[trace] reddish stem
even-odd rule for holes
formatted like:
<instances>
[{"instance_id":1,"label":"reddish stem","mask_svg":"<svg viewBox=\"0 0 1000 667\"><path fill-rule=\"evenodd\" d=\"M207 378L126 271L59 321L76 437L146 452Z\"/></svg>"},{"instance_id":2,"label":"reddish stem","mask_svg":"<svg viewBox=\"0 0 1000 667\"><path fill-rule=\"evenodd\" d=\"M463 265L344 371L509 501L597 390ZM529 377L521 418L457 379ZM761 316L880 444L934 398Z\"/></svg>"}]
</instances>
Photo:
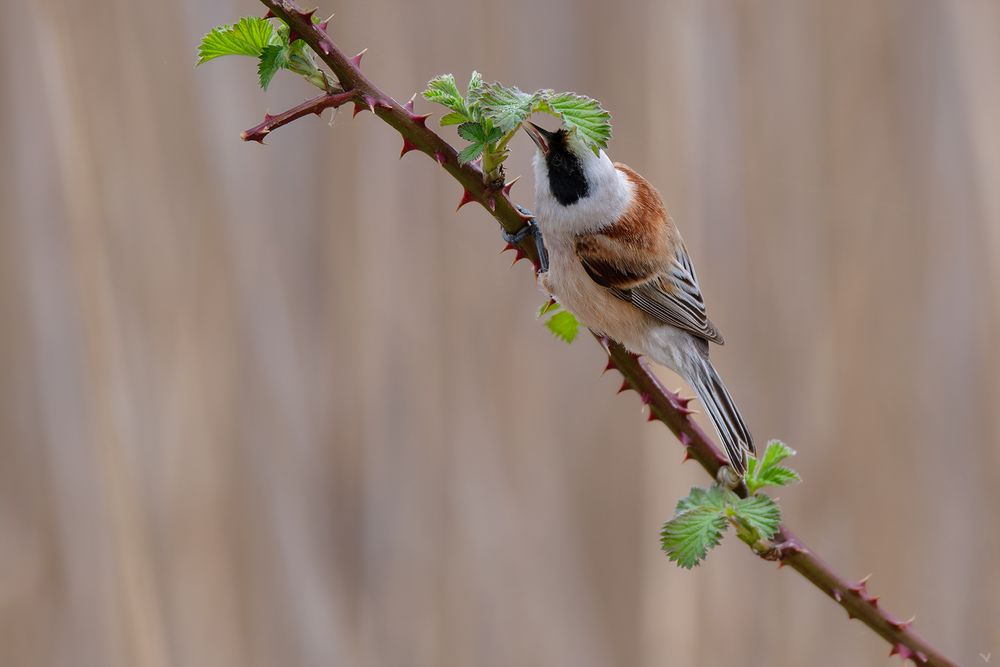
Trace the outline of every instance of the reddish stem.
<instances>
[{"instance_id":1,"label":"reddish stem","mask_svg":"<svg viewBox=\"0 0 1000 667\"><path fill-rule=\"evenodd\" d=\"M279 114L273 116L265 113L264 121L257 125L241 133L241 138L245 141L255 141L262 143L267 135L274 130L307 115L314 114L318 116L325 110L329 108L336 108L355 99L358 94L354 91L333 93L325 93L300 104Z\"/></svg>"},{"instance_id":2,"label":"reddish stem","mask_svg":"<svg viewBox=\"0 0 1000 667\"><path fill-rule=\"evenodd\" d=\"M518 211L508 197L509 188L494 189L484 184L481 170L469 165L458 165L456 150L426 126L425 117L414 115L411 103L405 109L375 85L360 71L360 57L349 58L332 42L323 25L312 24L310 12L305 12L289 0L260 0L273 14L288 23L292 31L306 41L333 72L350 96L339 103L354 100L357 111L369 109L402 134L405 151L419 150L438 162L464 188L462 202L475 201L485 208L506 230L513 233L523 226L527 218ZM839 576L785 527L781 526L771 549L758 555L767 560L774 560L798 572L843 607L851 618L857 618L891 644L890 655L898 655L917 664L935 667L956 667L956 663L945 657L912 630L912 621L900 621L881 607L876 597L867 594L866 579L853 583ZM689 416L688 400L665 389L644 361L617 343L599 337L609 356L608 369L615 368L626 377L622 389L634 389L649 407L651 416L667 425L686 449L685 459L695 459L715 479L726 460L720 449ZM299 117L315 112L314 107L321 96L275 117L246 133L274 129ZM527 256L538 267L537 251L529 237L518 246L519 256ZM745 486L735 491L745 496Z\"/></svg>"}]
</instances>

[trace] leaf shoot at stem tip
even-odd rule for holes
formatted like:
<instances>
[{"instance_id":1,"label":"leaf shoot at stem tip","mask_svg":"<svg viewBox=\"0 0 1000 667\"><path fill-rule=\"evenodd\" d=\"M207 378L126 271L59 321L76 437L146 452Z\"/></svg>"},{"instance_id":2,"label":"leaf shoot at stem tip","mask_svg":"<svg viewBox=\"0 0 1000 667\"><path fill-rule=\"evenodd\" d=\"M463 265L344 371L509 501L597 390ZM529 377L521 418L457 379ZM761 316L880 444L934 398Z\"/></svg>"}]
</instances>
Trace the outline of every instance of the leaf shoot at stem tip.
<instances>
[{"instance_id":1,"label":"leaf shoot at stem tip","mask_svg":"<svg viewBox=\"0 0 1000 667\"><path fill-rule=\"evenodd\" d=\"M661 546L670 560L689 570L705 558L709 550L719 544L726 529L731 525L735 528L738 537L758 553L768 550L768 542L778 530L781 520L781 509L773 499L757 491L765 486L784 486L800 480L798 474L779 463L795 452L778 440L771 440L759 461L751 456L745 481L750 495L742 499L730 490L715 486L705 489L693 488L688 496L678 501L673 518L665 523L660 534Z\"/></svg>"},{"instance_id":2,"label":"leaf shoot at stem tip","mask_svg":"<svg viewBox=\"0 0 1000 667\"><path fill-rule=\"evenodd\" d=\"M471 143L458 154L460 163L465 164L481 157L485 183L497 187L503 184L503 163L509 155L507 144L530 115L537 112L549 113L559 118L567 129L575 132L596 153L607 147L611 133L610 114L595 99L573 93L558 93L545 89L529 94L515 87L504 86L498 82L484 83L479 72L473 71L464 96L459 89L453 74L443 74L430 80L422 96L429 101L439 104L451 111L440 119L441 126L459 125L459 135Z\"/></svg>"}]
</instances>

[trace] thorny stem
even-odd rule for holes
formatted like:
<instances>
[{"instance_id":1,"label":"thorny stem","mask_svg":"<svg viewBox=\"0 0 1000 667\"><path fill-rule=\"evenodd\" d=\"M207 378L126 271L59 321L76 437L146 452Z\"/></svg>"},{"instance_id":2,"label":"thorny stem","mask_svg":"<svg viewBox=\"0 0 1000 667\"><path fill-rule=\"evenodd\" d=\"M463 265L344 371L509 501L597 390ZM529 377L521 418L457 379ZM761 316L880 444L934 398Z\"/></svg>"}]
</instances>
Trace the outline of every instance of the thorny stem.
<instances>
[{"instance_id":1,"label":"thorny stem","mask_svg":"<svg viewBox=\"0 0 1000 667\"><path fill-rule=\"evenodd\" d=\"M530 218L520 213L509 199L510 183L499 190L484 184L481 170L471 165L458 165L456 150L426 126L426 117L414 113L413 100L402 106L379 89L360 71L360 55L350 59L333 43L323 26L312 24L312 12L303 11L289 0L260 0L272 13L288 23L294 33L303 38L333 72L346 92L321 95L277 116L268 116L263 123L245 132L244 139L259 141L269 132L300 117L351 101L355 102L355 113L368 109L399 132L404 140L401 155L417 149L436 161L465 188L459 206L474 200L487 209L507 232L516 233ZM898 655L917 664L935 667L956 667L953 663L912 630L912 620L901 621L879 606L878 598L867 593L866 578L853 583L839 576L786 527L781 525L771 545L758 553L764 560L773 560L798 572L846 610L849 618L857 618L891 644L890 655ZM727 460L709 436L690 417L689 400L665 389L645 361L615 342L598 337L610 357L606 369L619 371L625 378L620 391L635 390L649 407L649 419L662 421L677 437L685 448L685 460L694 459L715 479ZM517 247L518 258L527 257L538 267L538 256L530 236ZM734 490L741 496L746 496L746 488L741 485Z\"/></svg>"}]
</instances>

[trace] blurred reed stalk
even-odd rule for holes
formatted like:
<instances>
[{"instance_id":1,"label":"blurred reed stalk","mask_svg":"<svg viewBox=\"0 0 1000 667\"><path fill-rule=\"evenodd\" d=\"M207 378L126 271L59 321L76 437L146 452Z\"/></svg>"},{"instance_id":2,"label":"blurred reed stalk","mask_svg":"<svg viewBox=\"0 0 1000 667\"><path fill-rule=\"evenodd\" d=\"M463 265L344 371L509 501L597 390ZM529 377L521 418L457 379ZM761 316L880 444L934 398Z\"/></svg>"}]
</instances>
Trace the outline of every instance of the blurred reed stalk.
<instances>
[{"instance_id":1,"label":"blurred reed stalk","mask_svg":"<svg viewBox=\"0 0 1000 667\"><path fill-rule=\"evenodd\" d=\"M455 148L426 126L427 116L414 113L414 97L403 106L383 92L361 72L360 65L364 51L353 57L346 56L332 41L326 31L326 23L313 23L314 10L305 11L288 0L260 0L269 9L268 16L275 16L288 23L294 36L306 42L338 78L343 91L324 93L275 116L265 115L264 121L242 133L243 140L262 142L272 131L299 118L350 103L354 104L354 115L365 110L370 111L398 131L403 141L400 157L413 150L424 153L440 164L464 188L458 207L473 201L479 203L510 233L515 233L532 219L519 211L510 198L510 184L494 187L485 183L482 170L474 164L459 165ZM945 657L912 629L913 618L902 622L880 606L878 597L867 592L867 577L854 583L838 575L783 524L768 549L757 552L758 556L795 570L844 608L851 619L857 618L891 644L890 654L930 667L955 667L956 663ZM620 391L634 389L649 408L649 420L660 420L674 433L685 448L684 460L695 459L714 480L727 463L722 451L690 417L689 400L665 389L644 361L618 344L605 338L597 338L609 355L606 370L618 370L625 378ZM516 261L527 257L538 270L539 259L533 239L528 235L520 244L507 246L517 252ZM745 498L747 490L741 484L735 491Z\"/></svg>"}]
</instances>

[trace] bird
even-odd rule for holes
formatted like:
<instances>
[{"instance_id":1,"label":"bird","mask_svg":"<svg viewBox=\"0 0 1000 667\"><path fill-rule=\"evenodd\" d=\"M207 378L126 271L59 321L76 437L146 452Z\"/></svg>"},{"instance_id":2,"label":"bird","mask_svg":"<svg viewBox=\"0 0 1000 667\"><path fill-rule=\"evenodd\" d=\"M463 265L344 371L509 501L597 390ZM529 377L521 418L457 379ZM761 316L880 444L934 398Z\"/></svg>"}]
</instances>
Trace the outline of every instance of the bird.
<instances>
[{"instance_id":1,"label":"bird","mask_svg":"<svg viewBox=\"0 0 1000 667\"><path fill-rule=\"evenodd\" d=\"M748 454L755 453L753 438L737 406L709 358L709 343L724 344L723 336L707 314L698 279L688 251L657 190L640 174L623 163L612 162L604 150L594 151L574 129L563 126L552 132L526 120L522 126L537 147L533 161L535 186L533 231L540 236L548 259L537 277L543 289L596 334L606 336L676 372L693 388L711 420L723 444L731 467L741 475L745 474Z\"/></svg>"}]
</instances>

